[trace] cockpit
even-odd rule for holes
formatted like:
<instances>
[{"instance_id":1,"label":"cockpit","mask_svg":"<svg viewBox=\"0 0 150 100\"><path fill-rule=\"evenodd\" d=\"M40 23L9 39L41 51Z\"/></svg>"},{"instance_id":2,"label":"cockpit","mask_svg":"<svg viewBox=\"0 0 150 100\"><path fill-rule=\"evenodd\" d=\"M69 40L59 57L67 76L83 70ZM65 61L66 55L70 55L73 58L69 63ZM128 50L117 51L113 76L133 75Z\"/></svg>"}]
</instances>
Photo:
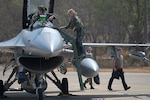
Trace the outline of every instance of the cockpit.
<instances>
[{"instance_id":1,"label":"cockpit","mask_svg":"<svg viewBox=\"0 0 150 100\"><path fill-rule=\"evenodd\" d=\"M52 0L25 0L24 4L23 17L23 27L24 29L29 28L36 29L42 27L53 27L52 21L49 21L48 18L53 15L53 6L52 2L53 4ZM33 16L37 14L39 9L38 8L42 6L45 7L47 10L43 13L45 14L42 14L38 15L38 17L34 19L34 22L33 20Z\"/></svg>"},{"instance_id":2,"label":"cockpit","mask_svg":"<svg viewBox=\"0 0 150 100\"><path fill-rule=\"evenodd\" d=\"M35 20L35 21L31 21L31 25L30 23L29 28L36 29L42 27L53 27L53 26L52 22L48 20L47 16L49 15L46 14L41 14L43 15L39 15L38 19ZM32 18L30 19L32 20Z\"/></svg>"}]
</instances>

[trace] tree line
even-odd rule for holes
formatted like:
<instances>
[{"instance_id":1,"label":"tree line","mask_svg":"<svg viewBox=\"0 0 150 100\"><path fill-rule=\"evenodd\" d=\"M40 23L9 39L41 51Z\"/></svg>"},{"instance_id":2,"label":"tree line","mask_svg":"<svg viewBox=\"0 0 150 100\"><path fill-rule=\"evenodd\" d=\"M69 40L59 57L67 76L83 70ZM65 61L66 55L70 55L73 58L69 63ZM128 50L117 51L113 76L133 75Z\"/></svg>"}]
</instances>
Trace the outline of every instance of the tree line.
<instances>
[{"instance_id":1,"label":"tree line","mask_svg":"<svg viewBox=\"0 0 150 100\"><path fill-rule=\"evenodd\" d=\"M104 42L135 43L143 43L150 42L150 12L149 14L150 8L150 0L55 0L55 5L54 12L56 15L56 20L54 21L54 25L58 27L64 25L68 22L68 18L66 14L67 10L71 8L75 9L83 22L86 29L85 38L84 37L84 42ZM3 41L11 38L15 36L21 31L22 27L22 6L23 0L0 0L0 8L1 6L0 13L0 41ZM98 49L96 49L95 53L95 57L100 54ZM74 34L67 30L68 34L72 35Z\"/></svg>"}]
</instances>

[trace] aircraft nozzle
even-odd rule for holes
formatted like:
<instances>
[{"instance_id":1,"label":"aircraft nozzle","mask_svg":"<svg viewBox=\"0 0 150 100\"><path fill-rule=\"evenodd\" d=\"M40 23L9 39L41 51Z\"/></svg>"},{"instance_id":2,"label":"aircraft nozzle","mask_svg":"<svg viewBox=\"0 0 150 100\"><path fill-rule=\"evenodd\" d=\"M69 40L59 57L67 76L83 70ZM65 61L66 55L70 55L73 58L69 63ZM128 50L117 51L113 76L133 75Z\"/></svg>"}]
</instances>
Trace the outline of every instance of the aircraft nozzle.
<instances>
[{"instance_id":1,"label":"aircraft nozzle","mask_svg":"<svg viewBox=\"0 0 150 100\"><path fill-rule=\"evenodd\" d=\"M91 78L89 77L94 77L98 74L99 70L99 67L95 60L94 60L90 58L84 58L81 62L80 64L81 68L81 72L83 76L87 77Z\"/></svg>"}]
</instances>

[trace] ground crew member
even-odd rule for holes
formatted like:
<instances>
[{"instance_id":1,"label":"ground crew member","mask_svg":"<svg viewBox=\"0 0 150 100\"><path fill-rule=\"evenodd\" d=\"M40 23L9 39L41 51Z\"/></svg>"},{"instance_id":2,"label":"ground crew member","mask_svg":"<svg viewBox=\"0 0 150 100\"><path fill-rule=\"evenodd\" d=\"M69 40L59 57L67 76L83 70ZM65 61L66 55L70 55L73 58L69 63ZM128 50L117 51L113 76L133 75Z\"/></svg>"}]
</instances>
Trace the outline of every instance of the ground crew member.
<instances>
[{"instance_id":1,"label":"ground crew member","mask_svg":"<svg viewBox=\"0 0 150 100\"><path fill-rule=\"evenodd\" d=\"M117 79L119 79L119 76L121 78L124 89L125 90L127 90L131 88L129 85L128 87L125 81L123 69L123 61L122 48L118 48L117 50L118 54L119 58L118 56L115 60L114 58L114 65L115 65L113 69L112 75L109 81L108 86L108 90L112 91L112 88L111 88L113 80L116 78Z\"/></svg>"}]
</instances>

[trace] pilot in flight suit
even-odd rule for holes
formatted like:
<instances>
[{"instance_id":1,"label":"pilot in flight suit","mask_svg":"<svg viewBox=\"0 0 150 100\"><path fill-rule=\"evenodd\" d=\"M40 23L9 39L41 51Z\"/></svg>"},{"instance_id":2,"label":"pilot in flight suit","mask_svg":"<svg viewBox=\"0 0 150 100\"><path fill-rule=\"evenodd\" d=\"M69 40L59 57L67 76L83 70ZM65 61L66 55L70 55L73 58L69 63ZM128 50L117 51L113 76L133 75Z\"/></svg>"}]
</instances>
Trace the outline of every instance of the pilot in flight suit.
<instances>
[{"instance_id":1,"label":"pilot in flight suit","mask_svg":"<svg viewBox=\"0 0 150 100\"><path fill-rule=\"evenodd\" d=\"M76 43L78 54L78 56L85 57L85 52L84 48L82 44L82 40L85 32L85 29L82 22L81 21L78 17L76 12L72 9L69 9L67 13L67 14L70 19L69 23L65 26L59 27L62 29L68 29L69 28L73 30L73 32L76 32Z\"/></svg>"}]
</instances>

